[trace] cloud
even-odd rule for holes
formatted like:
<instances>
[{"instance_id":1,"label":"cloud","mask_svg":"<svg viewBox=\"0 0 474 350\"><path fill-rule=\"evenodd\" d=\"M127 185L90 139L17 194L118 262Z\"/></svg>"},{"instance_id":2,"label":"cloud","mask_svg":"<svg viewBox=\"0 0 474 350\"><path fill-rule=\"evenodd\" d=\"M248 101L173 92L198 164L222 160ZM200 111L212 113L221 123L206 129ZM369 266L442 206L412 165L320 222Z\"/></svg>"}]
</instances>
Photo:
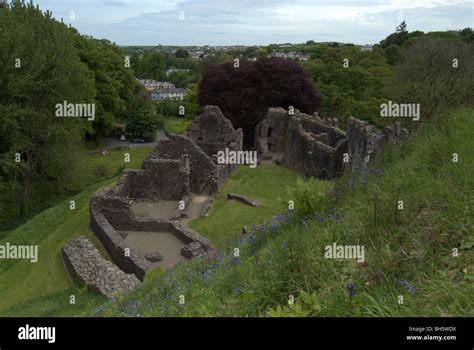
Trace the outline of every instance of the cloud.
<instances>
[{"instance_id":1,"label":"cloud","mask_svg":"<svg viewBox=\"0 0 474 350\"><path fill-rule=\"evenodd\" d=\"M333 40L358 43L376 43L394 30L396 25L403 19L407 21L409 30L436 30L459 29L473 25L474 14L471 0L391 0L354 1L348 0L334 1L282 0L142 0L136 1L128 0L114 1L72 0L67 2L56 0L39 0L40 7L51 9L56 16L67 18L69 11L74 10L76 14L76 20L71 24L83 33L107 38L120 44L173 44L177 45L226 44L267 44L277 42L303 42L310 39L321 41Z\"/></svg>"}]
</instances>

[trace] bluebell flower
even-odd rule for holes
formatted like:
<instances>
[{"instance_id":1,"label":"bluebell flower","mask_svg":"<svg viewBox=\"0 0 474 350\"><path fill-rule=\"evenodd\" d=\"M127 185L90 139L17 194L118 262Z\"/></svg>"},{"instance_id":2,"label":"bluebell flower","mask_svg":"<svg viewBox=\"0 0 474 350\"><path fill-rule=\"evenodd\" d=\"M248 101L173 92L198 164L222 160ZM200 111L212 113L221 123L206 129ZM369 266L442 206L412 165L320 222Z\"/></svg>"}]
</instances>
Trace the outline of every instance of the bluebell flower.
<instances>
[{"instance_id":1,"label":"bluebell flower","mask_svg":"<svg viewBox=\"0 0 474 350\"><path fill-rule=\"evenodd\" d=\"M407 288L407 290L410 294L414 295L416 293L416 289L411 282L404 280L398 280L399 284Z\"/></svg>"},{"instance_id":2,"label":"bluebell flower","mask_svg":"<svg viewBox=\"0 0 474 350\"><path fill-rule=\"evenodd\" d=\"M356 295L356 286L355 282L352 282L347 285L347 290L348 288L350 297L352 297Z\"/></svg>"}]
</instances>

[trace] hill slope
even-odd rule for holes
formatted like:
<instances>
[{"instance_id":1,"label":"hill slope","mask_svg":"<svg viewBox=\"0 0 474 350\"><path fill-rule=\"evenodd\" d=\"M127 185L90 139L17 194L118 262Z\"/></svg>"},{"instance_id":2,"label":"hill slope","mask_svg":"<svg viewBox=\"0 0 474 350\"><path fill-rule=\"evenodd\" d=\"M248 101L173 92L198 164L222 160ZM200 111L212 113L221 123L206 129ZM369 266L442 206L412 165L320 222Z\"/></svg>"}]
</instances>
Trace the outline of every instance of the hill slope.
<instances>
[{"instance_id":1,"label":"hill slope","mask_svg":"<svg viewBox=\"0 0 474 350\"><path fill-rule=\"evenodd\" d=\"M275 315L363 316L474 316L474 243L473 230L474 190L472 140L474 133L474 110L462 110L441 117L420 127L418 132L402 148L387 150L367 174L340 179L329 194L321 195L321 184L316 181L309 184L300 183L293 193L296 209L278 217L262 232L248 235L229 247L228 251L212 261L201 259L162 273L158 271L149 275L143 287L114 302L110 302L98 311L99 315L192 316ZM359 245L365 247L365 261L326 259L324 255L326 246L334 243L341 245ZM453 153L458 153L459 161L453 163Z\"/></svg>"}]
</instances>

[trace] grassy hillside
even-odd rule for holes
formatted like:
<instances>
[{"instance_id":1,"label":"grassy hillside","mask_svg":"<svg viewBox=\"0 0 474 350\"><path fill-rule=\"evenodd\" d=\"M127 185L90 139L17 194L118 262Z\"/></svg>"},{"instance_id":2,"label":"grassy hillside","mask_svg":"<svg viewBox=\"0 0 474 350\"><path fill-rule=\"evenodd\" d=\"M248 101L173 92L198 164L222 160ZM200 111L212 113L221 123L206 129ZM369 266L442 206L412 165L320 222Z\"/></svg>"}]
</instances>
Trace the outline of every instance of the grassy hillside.
<instances>
[{"instance_id":1,"label":"grassy hillside","mask_svg":"<svg viewBox=\"0 0 474 350\"><path fill-rule=\"evenodd\" d=\"M70 280L64 267L60 249L62 245L66 243L73 238L80 235L85 235L95 242L97 247L101 247L89 229L89 222L88 201L93 192L111 182L107 181L89 187L84 191L72 198L76 203L76 210L69 210L69 201L65 201L58 205L43 212L9 234L0 241L1 246L7 242L13 244L38 245L39 258L37 264L26 260L3 260L0 265L0 315L16 314L15 309L21 312L22 304L31 305L31 300L38 299L29 310L28 315L42 315L51 313L40 306L44 303L53 304L58 312L70 314L69 297L70 293L75 294L80 293L79 289L74 287ZM84 307L84 301L96 301L92 294L81 293L82 297L77 297L77 302ZM14 306L14 310L6 311Z\"/></svg>"},{"instance_id":2,"label":"grassy hillside","mask_svg":"<svg viewBox=\"0 0 474 350\"><path fill-rule=\"evenodd\" d=\"M88 308L104 302L104 298L88 293L86 289L74 285L69 279L64 267L60 249L67 242L80 235L84 235L92 239L96 246L106 258L106 252L89 228L89 216L88 205L90 196L97 190L114 182L119 171L123 168L140 168L144 157L150 152L151 148L145 147L123 150L113 150L107 155L84 153L78 166L79 172L82 176L78 185L82 192L65 200L37 215L24 224L13 230L0 235L0 246L8 242L12 244L38 245L39 259L37 263L21 260L0 260L0 315L31 316L60 316L85 314ZM94 170L99 166L104 168L103 176L96 176ZM76 296L76 305L70 305L68 299L72 293ZM123 163L124 152L130 153L130 163ZM76 204L76 210L69 210L69 200L74 200Z\"/></svg>"},{"instance_id":3,"label":"grassy hillside","mask_svg":"<svg viewBox=\"0 0 474 350\"><path fill-rule=\"evenodd\" d=\"M239 257L232 250L211 261L201 259L152 276L143 287L115 302L110 302L97 313L103 315L184 316L188 315L241 316L249 315L386 316L474 316L474 236L474 190L472 140L474 133L474 110L462 110L439 118L422 126L402 148L388 150L368 174L341 179L326 196L321 196L321 183L299 184L294 192L296 210L281 216L269 225L267 231L249 235L240 241ZM324 247L333 243L365 246L365 262L326 259ZM459 155L459 163L452 162L454 152ZM398 209L399 200L403 200L403 209ZM453 249L457 249L459 256L453 256ZM184 304L179 302L184 295Z\"/></svg>"}]
</instances>

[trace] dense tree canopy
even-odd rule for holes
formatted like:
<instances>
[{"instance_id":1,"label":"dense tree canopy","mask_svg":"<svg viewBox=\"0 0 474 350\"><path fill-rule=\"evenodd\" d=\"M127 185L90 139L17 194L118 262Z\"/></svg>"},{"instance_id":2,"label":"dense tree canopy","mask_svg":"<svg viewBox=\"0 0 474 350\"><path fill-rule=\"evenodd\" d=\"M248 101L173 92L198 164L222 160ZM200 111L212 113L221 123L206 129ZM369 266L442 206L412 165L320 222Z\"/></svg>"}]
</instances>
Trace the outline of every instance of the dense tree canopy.
<instances>
[{"instance_id":1,"label":"dense tree canopy","mask_svg":"<svg viewBox=\"0 0 474 350\"><path fill-rule=\"evenodd\" d=\"M22 214L28 214L31 208L41 207L46 200L69 189L76 176L76 156L81 149L83 140L99 140L111 132L115 119L129 120L148 131L154 120L154 108L141 107L138 92L143 89L126 66L120 49L108 41L82 36L75 30L53 19L51 13L41 11L37 7L19 0L8 3L2 2L0 9L0 202L0 224ZM86 104L95 108L94 121L78 116L65 118L56 116L56 105L65 102L71 104Z\"/></svg>"},{"instance_id":2,"label":"dense tree canopy","mask_svg":"<svg viewBox=\"0 0 474 350\"><path fill-rule=\"evenodd\" d=\"M234 67L234 62L212 65L207 68L199 84L198 95L198 100L201 106L209 104L219 106L226 117L230 119L236 128L243 128L246 143L253 144L254 128L262 118L269 107L281 107L286 108L290 106L310 114L320 109L320 96L310 78L299 63L293 61L276 58L264 58L253 62L241 60L238 68Z\"/></svg>"},{"instance_id":3,"label":"dense tree canopy","mask_svg":"<svg viewBox=\"0 0 474 350\"><path fill-rule=\"evenodd\" d=\"M406 85L406 99L421 104L423 116L428 118L449 108L456 107L461 105L474 106L474 63L472 59L474 55L474 45L466 43L461 40L449 40L426 36L417 39L409 46L401 50L401 62L396 68L397 78L401 83Z\"/></svg>"}]
</instances>

